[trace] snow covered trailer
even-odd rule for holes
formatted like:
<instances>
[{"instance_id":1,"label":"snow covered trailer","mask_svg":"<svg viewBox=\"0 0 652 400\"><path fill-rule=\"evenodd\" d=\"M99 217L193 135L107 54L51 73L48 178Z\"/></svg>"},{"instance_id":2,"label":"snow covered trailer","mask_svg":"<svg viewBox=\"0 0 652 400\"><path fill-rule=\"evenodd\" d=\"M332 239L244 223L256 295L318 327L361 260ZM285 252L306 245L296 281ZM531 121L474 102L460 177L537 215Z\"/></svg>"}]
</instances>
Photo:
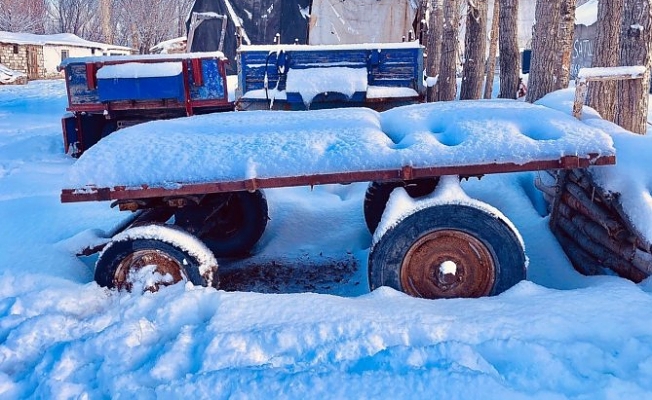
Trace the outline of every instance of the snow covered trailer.
<instances>
[{"instance_id":1,"label":"snow covered trailer","mask_svg":"<svg viewBox=\"0 0 652 400\"><path fill-rule=\"evenodd\" d=\"M82 155L71 168L69 188L62 191L61 202L108 201L133 215L111 237L103 238L96 249L102 251L96 263L95 280L102 286L131 289L137 281L154 290L160 285L186 280L199 285L216 285L217 260L265 250L255 245L264 233L268 219L268 206L263 190L269 188L370 182L361 210L373 235L368 258L368 277L371 290L384 285L423 298L474 297L498 294L526 278L526 259L523 242L515 226L496 208L464 195L458 179L508 172L587 168L615 163L615 150L610 136L565 114L543 106L508 100L425 103L399 107L380 113L365 107L288 112L282 111L227 112L139 124L106 137Z\"/></svg>"},{"instance_id":2,"label":"snow covered trailer","mask_svg":"<svg viewBox=\"0 0 652 400\"><path fill-rule=\"evenodd\" d=\"M422 102L425 96L423 54L423 47L416 41L399 43L344 45L271 45L241 46L238 50L238 71L237 108L241 110L269 109L288 110L299 110L344 107L367 107L381 111L397 106Z\"/></svg>"},{"instance_id":3,"label":"snow covered trailer","mask_svg":"<svg viewBox=\"0 0 652 400\"><path fill-rule=\"evenodd\" d=\"M65 72L68 100L68 113L62 120L65 152L77 157L109 133L127 126L158 119L165 119L213 112L234 110L228 94L225 66L227 62L221 52L189 54L87 57L65 59L60 66Z\"/></svg>"}]
</instances>

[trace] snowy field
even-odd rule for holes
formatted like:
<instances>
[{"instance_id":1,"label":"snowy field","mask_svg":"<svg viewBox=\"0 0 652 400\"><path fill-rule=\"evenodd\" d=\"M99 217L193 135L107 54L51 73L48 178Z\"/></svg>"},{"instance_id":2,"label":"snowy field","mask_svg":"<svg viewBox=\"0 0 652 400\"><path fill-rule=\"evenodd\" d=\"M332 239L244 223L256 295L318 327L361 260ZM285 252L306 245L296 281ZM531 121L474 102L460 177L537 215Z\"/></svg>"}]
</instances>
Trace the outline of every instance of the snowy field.
<instances>
[{"instance_id":1,"label":"snowy field","mask_svg":"<svg viewBox=\"0 0 652 400\"><path fill-rule=\"evenodd\" d=\"M271 221L256 250L254 261L221 272L226 291L177 284L154 294L111 293L92 282L92 259L78 259L73 254L83 239L112 228L125 216L105 203L59 204L59 192L67 184L74 160L62 154L60 119L66 105L64 82L42 81L19 87L0 86L0 398L98 399L103 398L236 398L402 399L431 398L454 399L652 399L652 280L637 284L612 276L583 277L573 270L547 226L545 204L533 185L534 173L494 175L462 184L467 193L498 208L513 221L523 236L529 260L528 280L493 298L430 301L412 298L384 287L369 294L366 273L366 257L371 239L361 215L365 184L267 191ZM619 160L651 152L652 136L620 149L617 143ZM652 226L652 221L637 221L644 226Z\"/></svg>"}]
</instances>

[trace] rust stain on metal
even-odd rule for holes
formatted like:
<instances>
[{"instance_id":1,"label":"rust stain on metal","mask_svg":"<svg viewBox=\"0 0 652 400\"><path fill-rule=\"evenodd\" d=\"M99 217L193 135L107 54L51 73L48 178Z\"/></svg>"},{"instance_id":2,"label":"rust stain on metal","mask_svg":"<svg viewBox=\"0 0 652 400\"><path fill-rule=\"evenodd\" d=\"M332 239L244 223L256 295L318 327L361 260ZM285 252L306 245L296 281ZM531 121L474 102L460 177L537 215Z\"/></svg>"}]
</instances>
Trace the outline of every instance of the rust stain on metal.
<instances>
[{"instance_id":1,"label":"rust stain on metal","mask_svg":"<svg viewBox=\"0 0 652 400\"><path fill-rule=\"evenodd\" d=\"M432 232L419 239L407 252L402 263L400 274L401 284L404 291L413 296L433 299L438 298L467 297L479 297L488 295L494 286L495 278L495 265L490 251L482 242L470 234L456 230L447 229Z\"/></svg>"},{"instance_id":2,"label":"rust stain on metal","mask_svg":"<svg viewBox=\"0 0 652 400\"><path fill-rule=\"evenodd\" d=\"M355 171L293 176L287 176L229 181L221 181L193 184L179 183L174 189L144 185L137 187L118 186L111 188L100 188L91 186L78 189L62 189L61 202L99 201L139 199L172 196L184 196L201 194L256 190L260 189L284 187L311 186L326 184L402 180L435 177L447 175L458 175L462 177L480 176L493 173L501 173L561 169L585 168L594 165L610 165L615 164L615 155L607 156L594 156L583 158L575 156L569 156L553 160L541 160L528 162L523 164L505 163L447 166L415 167L405 166L398 169L367 171Z\"/></svg>"}]
</instances>

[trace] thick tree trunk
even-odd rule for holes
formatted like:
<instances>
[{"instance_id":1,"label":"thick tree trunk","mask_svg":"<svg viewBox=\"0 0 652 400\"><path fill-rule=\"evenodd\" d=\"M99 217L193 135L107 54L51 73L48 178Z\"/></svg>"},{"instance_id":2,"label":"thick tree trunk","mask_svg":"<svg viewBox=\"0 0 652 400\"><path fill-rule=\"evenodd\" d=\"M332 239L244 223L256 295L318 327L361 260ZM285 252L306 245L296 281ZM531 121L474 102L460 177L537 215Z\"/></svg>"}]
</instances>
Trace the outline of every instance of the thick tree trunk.
<instances>
[{"instance_id":1,"label":"thick tree trunk","mask_svg":"<svg viewBox=\"0 0 652 400\"><path fill-rule=\"evenodd\" d=\"M485 66L486 41L487 21L487 0L467 0L467 10L465 44L465 56L460 93L460 99L478 99L481 97Z\"/></svg>"},{"instance_id":2,"label":"thick tree trunk","mask_svg":"<svg viewBox=\"0 0 652 400\"><path fill-rule=\"evenodd\" d=\"M499 34L501 39L499 43L500 63L500 89L499 98L505 98L516 99L519 84L520 72L520 56L517 39L517 33L518 0L500 0L500 8L499 12L500 18L500 23Z\"/></svg>"},{"instance_id":3,"label":"thick tree trunk","mask_svg":"<svg viewBox=\"0 0 652 400\"><path fill-rule=\"evenodd\" d=\"M647 66L647 71L642 80L629 80L620 82L618 92L619 97L616 121L622 127L636 133L645 134L647 129L647 119L650 83L650 68L652 64L652 11L651 0L626 0L624 9L621 38L621 66Z\"/></svg>"},{"instance_id":4,"label":"thick tree trunk","mask_svg":"<svg viewBox=\"0 0 652 400\"><path fill-rule=\"evenodd\" d=\"M560 4L561 0L537 0L536 7L536 22L533 27L532 40L532 58L529 79L529 86L526 100L533 103L547 94L555 90L556 84L556 70L555 66L558 59L558 45L557 45L559 26Z\"/></svg>"},{"instance_id":5,"label":"thick tree trunk","mask_svg":"<svg viewBox=\"0 0 652 400\"><path fill-rule=\"evenodd\" d=\"M443 14L444 22L443 26L442 45L441 59L439 71L438 87L438 100L443 101L455 100L457 88L456 78L458 53L458 36L460 16L459 13L459 0L448 0L444 2Z\"/></svg>"},{"instance_id":6,"label":"thick tree trunk","mask_svg":"<svg viewBox=\"0 0 652 400\"><path fill-rule=\"evenodd\" d=\"M603 1L598 3L597 37L595 42L592 67L614 67L619 65L619 61L620 33L623 9L624 5L624 0L612 0L608 1ZM591 82L588 86L587 104L594 109L605 119L611 121L615 121L617 92L617 82L613 81L606 82Z\"/></svg>"},{"instance_id":7,"label":"thick tree trunk","mask_svg":"<svg viewBox=\"0 0 652 400\"><path fill-rule=\"evenodd\" d=\"M441 60L442 45L443 21L443 7L442 0L432 0L431 10L428 25L427 61L427 75L431 77L438 76ZM438 84L427 89L427 97L428 101L435 101L437 98L437 94Z\"/></svg>"},{"instance_id":8,"label":"thick tree trunk","mask_svg":"<svg viewBox=\"0 0 652 400\"><path fill-rule=\"evenodd\" d=\"M486 71L487 75L484 90L484 98L489 100L492 96L493 88L493 83L495 72L499 29L499 16L500 4L499 0L493 0L493 12L490 43L488 55Z\"/></svg>"},{"instance_id":9,"label":"thick tree trunk","mask_svg":"<svg viewBox=\"0 0 652 400\"><path fill-rule=\"evenodd\" d=\"M100 10L101 30L103 39L107 43L114 43L113 30L111 24L111 0L100 0Z\"/></svg>"},{"instance_id":10,"label":"thick tree trunk","mask_svg":"<svg viewBox=\"0 0 652 400\"><path fill-rule=\"evenodd\" d=\"M562 0L560 5L561 19L558 44L559 44L557 71L556 75L557 79L555 86L555 90L564 89L569 86L570 75L571 55L574 33L575 9L575 0Z\"/></svg>"}]
</instances>

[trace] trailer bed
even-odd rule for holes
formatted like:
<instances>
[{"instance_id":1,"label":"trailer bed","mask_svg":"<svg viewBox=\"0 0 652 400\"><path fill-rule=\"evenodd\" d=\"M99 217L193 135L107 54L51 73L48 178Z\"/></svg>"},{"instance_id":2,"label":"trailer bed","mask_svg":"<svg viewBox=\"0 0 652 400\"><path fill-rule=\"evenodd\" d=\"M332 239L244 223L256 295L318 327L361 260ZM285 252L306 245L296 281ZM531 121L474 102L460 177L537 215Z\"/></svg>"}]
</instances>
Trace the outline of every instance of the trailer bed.
<instances>
[{"instance_id":1,"label":"trailer bed","mask_svg":"<svg viewBox=\"0 0 652 400\"><path fill-rule=\"evenodd\" d=\"M477 176L494 173L552 169L566 169L615 164L615 152L611 138L601 130L588 126L566 114L538 105L506 100L427 103L400 107L380 113L364 108L357 108L288 112L278 111L231 112L152 122L124 129L103 139L81 156L71 170L70 186L62 191L60 199L64 202L141 199L319 184L401 180L444 175Z\"/></svg>"}]
</instances>

